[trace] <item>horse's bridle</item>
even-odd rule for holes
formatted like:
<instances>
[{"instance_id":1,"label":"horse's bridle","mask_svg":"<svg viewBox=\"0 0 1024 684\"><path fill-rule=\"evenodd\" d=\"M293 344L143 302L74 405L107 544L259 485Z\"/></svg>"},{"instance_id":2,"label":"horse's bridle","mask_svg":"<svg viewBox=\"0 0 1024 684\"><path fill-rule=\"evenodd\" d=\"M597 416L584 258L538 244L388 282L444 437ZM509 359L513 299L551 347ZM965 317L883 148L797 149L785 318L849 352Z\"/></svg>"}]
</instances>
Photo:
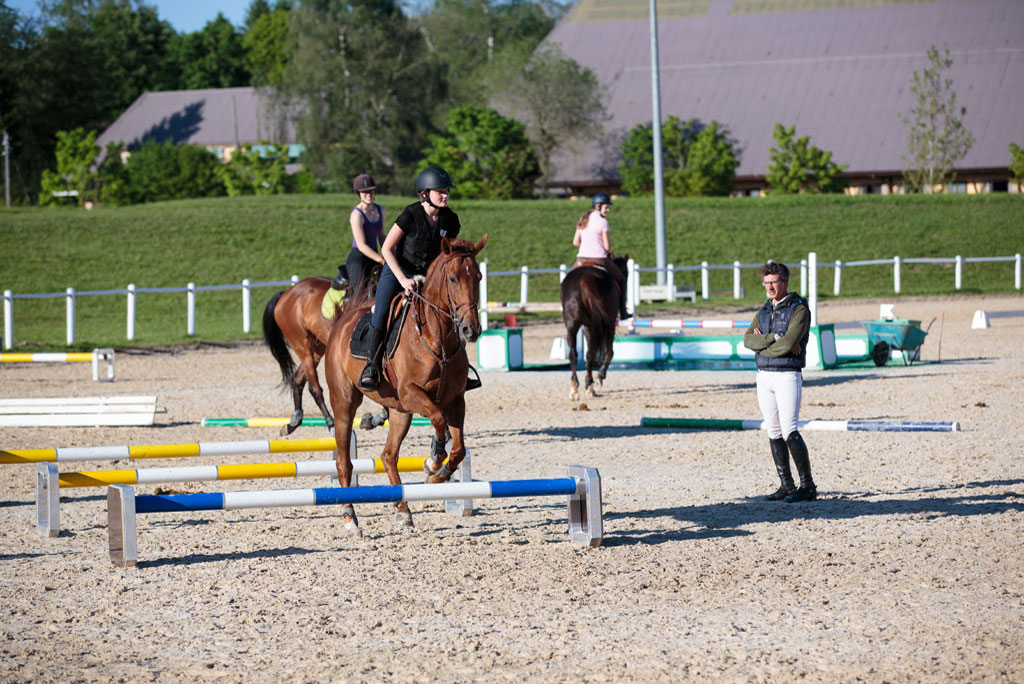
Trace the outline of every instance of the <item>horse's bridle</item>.
<instances>
[{"instance_id":1,"label":"horse's bridle","mask_svg":"<svg viewBox=\"0 0 1024 684\"><path fill-rule=\"evenodd\" d=\"M465 315L461 313L464 309L467 313L472 310L477 310L479 306L479 291L476 292L474 299L470 302L458 303L452 290L451 279L449 264L457 259L466 258L467 254L459 253L454 253L441 264L442 272L441 276L445 284L445 290L447 302L447 310L430 301L417 291L413 291L408 294L410 298L418 301L436 312L440 318L448 318L453 322L453 327L441 340L441 354L436 353L427 343L423 336L422 327L423 321L420 316L419 307L413 306L414 321L419 339L424 346L442 365L442 369L451 357L448 353L445 343L445 338L453 332L458 336L458 328ZM463 345L460 339L459 346Z\"/></svg>"}]
</instances>

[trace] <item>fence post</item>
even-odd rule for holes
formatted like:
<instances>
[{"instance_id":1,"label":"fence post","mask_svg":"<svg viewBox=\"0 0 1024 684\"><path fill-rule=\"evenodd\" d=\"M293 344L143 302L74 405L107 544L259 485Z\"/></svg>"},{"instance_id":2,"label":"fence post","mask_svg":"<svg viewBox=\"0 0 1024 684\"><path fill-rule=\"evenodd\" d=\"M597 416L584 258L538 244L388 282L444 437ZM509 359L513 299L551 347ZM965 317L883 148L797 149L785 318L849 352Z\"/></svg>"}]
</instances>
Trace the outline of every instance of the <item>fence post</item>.
<instances>
[{"instance_id":1,"label":"fence post","mask_svg":"<svg viewBox=\"0 0 1024 684\"><path fill-rule=\"evenodd\" d=\"M559 267L559 279L560 285L566 277L568 270L566 264L562 263Z\"/></svg>"},{"instance_id":2,"label":"fence post","mask_svg":"<svg viewBox=\"0 0 1024 684\"><path fill-rule=\"evenodd\" d=\"M636 310L636 306L638 299L638 285L639 275L636 262L632 257L627 260L627 303L628 311L635 314Z\"/></svg>"},{"instance_id":3,"label":"fence post","mask_svg":"<svg viewBox=\"0 0 1024 684\"><path fill-rule=\"evenodd\" d=\"M961 290L962 280L962 268L963 260L961 255L957 255L955 258L955 290Z\"/></svg>"},{"instance_id":4,"label":"fence post","mask_svg":"<svg viewBox=\"0 0 1024 684\"><path fill-rule=\"evenodd\" d=\"M293 286L299 282L299 277L297 274L293 274L290 279Z\"/></svg>"},{"instance_id":5,"label":"fence post","mask_svg":"<svg viewBox=\"0 0 1024 684\"><path fill-rule=\"evenodd\" d=\"M187 284L187 335L191 336L195 335L196 328L195 323L195 285L192 281Z\"/></svg>"},{"instance_id":6,"label":"fence post","mask_svg":"<svg viewBox=\"0 0 1024 684\"><path fill-rule=\"evenodd\" d=\"M701 268L701 276L702 298L704 300L709 300L709 276L708 261L702 261Z\"/></svg>"},{"instance_id":7,"label":"fence post","mask_svg":"<svg viewBox=\"0 0 1024 684\"><path fill-rule=\"evenodd\" d=\"M127 340L131 341L135 339L136 305L136 288L135 284L128 284L127 289L127 309L126 336Z\"/></svg>"},{"instance_id":8,"label":"fence post","mask_svg":"<svg viewBox=\"0 0 1024 684\"><path fill-rule=\"evenodd\" d=\"M817 325L817 317L816 313L817 303L817 256L816 252L809 252L807 260L809 276L808 281L808 303L811 318L810 325Z\"/></svg>"},{"instance_id":9,"label":"fence post","mask_svg":"<svg viewBox=\"0 0 1024 684\"><path fill-rule=\"evenodd\" d=\"M841 288L841 279L842 263L839 259L835 261L834 282L834 296L839 296Z\"/></svg>"},{"instance_id":10,"label":"fence post","mask_svg":"<svg viewBox=\"0 0 1024 684\"><path fill-rule=\"evenodd\" d=\"M673 303L676 299L676 291L674 277L674 265L670 263L666 265L666 280L669 288L668 295L668 301Z\"/></svg>"},{"instance_id":11,"label":"fence post","mask_svg":"<svg viewBox=\"0 0 1024 684\"><path fill-rule=\"evenodd\" d=\"M800 295L806 298L808 293L807 283L808 279L808 266L807 259L801 259L800 266Z\"/></svg>"},{"instance_id":12,"label":"fence post","mask_svg":"<svg viewBox=\"0 0 1024 684\"><path fill-rule=\"evenodd\" d=\"M247 278L242 280L242 299L243 321L243 333L249 333L251 330L251 287L250 280Z\"/></svg>"},{"instance_id":13,"label":"fence post","mask_svg":"<svg viewBox=\"0 0 1024 684\"><path fill-rule=\"evenodd\" d=\"M741 283L740 260L734 260L733 265L733 293L734 299L741 299Z\"/></svg>"},{"instance_id":14,"label":"fence post","mask_svg":"<svg viewBox=\"0 0 1024 684\"><path fill-rule=\"evenodd\" d=\"M528 266L523 265L521 269L520 298L520 307L524 307L528 301L528 283L529 271Z\"/></svg>"},{"instance_id":15,"label":"fence post","mask_svg":"<svg viewBox=\"0 0 1024 684\"><path fill-rule=\"evenodd\" d=\"M1021 253L1016 253L1015 258L1015 289L1020 290L1021 288L1022 257Z\"/></svg>"},{"instance_id":16,"label":"fence post","mask_svg":"<svg viewBox=\"0 0 1024 684\"><path fill-rule=\"evenodd\" d=\"M69 287L66 291L66 341L67 345L72 345L75 341L75 288Z\"/></svg>"},{"instance_id":17,"label":"fence post","mask_svg":"<svg viewBox=\"0 0 1024 684\"><path fill-rule=\"evenodd\" d=\"M14 294L9 290L3 290L3 349L10 349L14 344ZM1020 290L1021 255L1017 254L1017 280L1018 284L1017 289Z\"/></svg>"},{"instance_id":18,"label":"fence post","mask_svg":"<svg viewBox=\"0 0 1024 684\"><path fill-rule=\"evenodd\" d=\"M482 332L488 330L488 308L489 304L488 295L488 266L486 261L479 263L481 276L479 295L482 303L479 314Z\"/></svg>"},{"instance_id":19,"label":"fence post","mask_svg":"<svg viewBox=\"0 0 1024 684\"><path fill-rule=\"evenodd\" d=\"M901 259L898 255L893 257L894 275L894 291L898 294L901 290Z\"/></svg>"}]
</instances>

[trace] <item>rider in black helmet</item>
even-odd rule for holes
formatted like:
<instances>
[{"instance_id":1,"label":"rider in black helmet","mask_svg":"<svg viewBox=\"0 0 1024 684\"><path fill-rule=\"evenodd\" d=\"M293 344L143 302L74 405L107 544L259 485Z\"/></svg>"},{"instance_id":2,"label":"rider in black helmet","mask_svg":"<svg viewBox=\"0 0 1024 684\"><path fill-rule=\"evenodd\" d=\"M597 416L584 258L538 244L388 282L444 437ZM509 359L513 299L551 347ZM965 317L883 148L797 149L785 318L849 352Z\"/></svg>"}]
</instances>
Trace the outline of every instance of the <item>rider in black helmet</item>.
<instances>
[{"instance_id":1,"label":"rider in black helmet","mask_svg":"<svg viewBox=\"0 0 1024 684\"><path fill-rule=\"evenodd\" d=\"M416 275L425 275L430 264L440 253L441 237L456 238L461 227L458 215L447 206L450 190L455 186L449 174L443 168L432 166L420 172L416 180L416 190L420 200L407 206L398 217L388 233L381 250L385 263L379 279L370 331L369 349L371 353L359 380L360 389L376 392L380 382L380 365L384 349L384 339L391 300L401 291L410 292L417 288Z\"/></svg>"}]
</instances>

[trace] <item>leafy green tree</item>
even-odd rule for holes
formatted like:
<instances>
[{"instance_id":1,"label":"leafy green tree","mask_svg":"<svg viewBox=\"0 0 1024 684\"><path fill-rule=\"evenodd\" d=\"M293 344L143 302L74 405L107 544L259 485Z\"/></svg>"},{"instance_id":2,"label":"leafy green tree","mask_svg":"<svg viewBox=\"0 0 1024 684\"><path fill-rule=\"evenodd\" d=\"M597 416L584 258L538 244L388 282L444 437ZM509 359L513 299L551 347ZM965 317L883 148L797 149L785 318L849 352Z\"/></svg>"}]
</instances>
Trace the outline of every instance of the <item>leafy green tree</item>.
<instances>
[{"instance_id":1,"label":"leafy green tree","mask_svg":"<svg viewBox=\"0 0 1024 684\"><path fill-rule=\"evenodd\" d=\"M171 141L158 142L154 140L148 140L126 160L123 176L107 195L113 204L132 204L177 199L223 195L225 191L219 168L222 164L214 155L202 147L194 145L175 146Z\"/></svg>"},{"instance_id":2,"label":"leafy green tree","mask_svg":"<svg viewBox=\"0 0 1024 684\"><path fill-rule=\"evenodd\" d=\"M1011 158L1011 162L1009 168L1013 177L1013 181L1020 186L1024 186L1024 147L1015 144L1010 142L1009 147Z\"/></svg>"},{"instance_id":3,"label":"leafy green tree","mask_svg":"<svg viewBox=\"0 0 1024 684\"><path fill-rule=\"evenodd\" d=\"M502 116L492 109L487 108L479 109L468 105L453 109L449 116L447 133L441 135L433 134L429 136L430 147L424 150L426 157L421 166L439 165L449 171L456 180L459 194L468 198L497 199L526 198L532 196L533 184L539 174L537 159L525 134L525 127L520 122Z\"/></svg>"},{"instance_id":4,"label":"leafy green tree","mask_svg":"<svg viewBox=\"0 0 1024 684\"><path fill-rule=\"evenodd\" d=\"M219 167L218 172L229 196L282 194L289 191L292 184L285 167L287 156L287 146L278 146L265 142L256 147L246 144L232 156L230 162Z\"/></svg>"},{"instance_id":5,"label":"leafy green tree","mask_svg":"<svg viewBox=\"0 0 1024 684\"><path fill-rule=\"evenodd\" d=\"M930 65L921 72L914 70L910 89L917 98L917 103L910 116L902 118L907 131L907 153L904 158L910 166L904 173L907 189L913 192L933 192L936 187L947 185L955 179L954 169L964 158L974 143L974 136L964 125L963 118L966 114L966 108L958 107L952 79L943 73L953 65L947 48L942 55L933 44L927 52Z\"/></svg>"},{"instance_id":6,"label":"leafy green tree","mask_svg":"<svg viewBox=\"0 0 1024 684\"><path fill-rule=\"evenodd\" d=\"M795 126L784 127L777 122L773 134L777 145L769 150L769 164L765 177L770 187L769 192L783 194L793 194L805 192L823 193L842 192L843 184L836 178L848 165L833 163L830 151L823 151L809 143L809 136L795 137Z\"/></svg>"},{"instance_id":7,"label":"leafy green tree","mask_svg":"<svg viewBox=\"0 0 1024 684\"><path fill-rule=\"evenodd\" d=\"M169 46L170 57L179 75L177 89L223 88L249 85L250 76L246 61L246 51L243 45L241 33L219 12L215 19L207 23L201 31L176 35Z\"/></svg>"},{"instance_id":8,"label":"leafy green tree","mask_svg":"<svg viewBox=\"0 0 1024 684\"><path fill-rule=\"evenodd\" d=\"M272 11L268 10L254 17L255 1L250 8L249 28L242 40L251 74L251 83L255 86L278 86L282 83L283 75L290 58L288 39L289 10L285 3L278 3L278 7Z\"/></svg>"},{"instance_id":9,"label":"leafy green tree","mask_svg":"<svg viewBox=\"0 0 1024 684\"><path fill-rule=\"evenodd\" d=\"M739 164L726 129L720 128L717 121L713 121L707 126L702 126L695 120L683 121L671 114L662 127L663 168L666 195L675 197L690 196L727 196L732 192L735 170ZM619 168L624 190L632 196L653 193L654 178L653 133L651 125L641 124L631 130L622 146L622 159Z\"/></svg>"},{"instance_id":10,"label":"leafy green tree","mask_svg":"<svg viewBox=\"0 0 1024 684\"><path fill-rule=\"evenodd\" d=\"M290 12L289 37L291 56L280 91L285 102L296 106L301 113L297 124L300 139L307 145L302 161L323 181L349 185L353 176L362 171L372 173L382 191L410 191L410 178L422 155L421 151L435 106L445 95L445 82L439 61L425 46L423 35L411 26L395 0L352 0L344 3L331 0L312 0L302 3Z\"/></svg>"},{"instance_id":11,"label":"leafy green tree","mask_svg":"<svg viewBox=\"0 0 1024 684\"><path fill-rule=\"evenodd\" d=\"M649 124L639 124L630 130L622 144L621 148L622 160L619 165L619 172L622 182L622 189L631 196L650 195L654 189L654 180L653 126Z\"/></svg>"},{"instance_id":12,"label":"leafy green tree","mask_svg":"<svg viewBox=\"0 0 1024 684\"><path fill-rule=\"evenodd\" d=\"M448 99L442 104L447 108L466 104L479 107L487 106L492 87L501 83L505 73L518 73L542 40L549 34L564 11L562 5L526 0L434 0L426 10L414 19L414 23L425 37L426 45L446 66L446 76L449 84Z\"/></svg>"},{"instance_id":13,"label":"leafy green tree","mask_svg":"<svg viewBox=\"0 0 1024 684\"><path fill-rule=\"evenodd\" d=\"M548 184L552 180L553 162L556 152L576 152L582 144L600 139L603 134L603 125L608 117L604 104L604 90L592 70L579 64L563 52L560 46L547 46L533 54L519 74L509 77L505 89L495 98L499 103L498 110L506 114L526 121L527 134L533 144L540 164L542 191L546 193Z\"/></svg>"},{"instance_id":14,"label":"leafy green tree","mask_svg":"<svg viewBox=\"0 0 1024 684\"><path fill-rule=\"evenodd\" d=\"M87 132L80 127L70 131L61 131L57 132L56 157L56 171L46 170L42 173L40 205L57 204L62 203L63 193L74 192L73 201L81 206L87 201L96 200L92 192L95 185L96 175L90 168L101 149L95 142L97 135L96 131Z\"/></svg>"}]
</instances>

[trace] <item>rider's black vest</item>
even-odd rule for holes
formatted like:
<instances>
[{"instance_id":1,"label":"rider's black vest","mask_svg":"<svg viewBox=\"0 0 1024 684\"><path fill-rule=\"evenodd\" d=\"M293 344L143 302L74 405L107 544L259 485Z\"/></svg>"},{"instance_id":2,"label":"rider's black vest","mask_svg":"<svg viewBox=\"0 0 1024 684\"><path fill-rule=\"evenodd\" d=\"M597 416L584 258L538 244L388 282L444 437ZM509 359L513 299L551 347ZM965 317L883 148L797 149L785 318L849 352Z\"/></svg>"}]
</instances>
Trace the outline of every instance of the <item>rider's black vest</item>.
<instances>
[{"instance_id":1,"label":"rider's black vest","mask_svg":"<svg viewBox=\"0 0 1024 684\"><path fill-rule=\"evenodd\" d=\"M447 207L439 209L437 224L431 227L421 203L413 203L405 208L396 222L405 234L394 252L406 276L425 275L430 263L441 253L441 237L455 238L459 235L460 223L457 214Z\"/></svg>"},{"instance_id":2,"label":"rider's black vest","mask_svg":"<svg viewBox=\"0 0 1024 684\"><path fill-rule=\"evenodd\" d=\"M760 330L764 333L784 335L788 329L791 317L796 308L801 305L807 307L807 301L796 293L790 293L786 299L775 308L769 298L758 312ZM757 368L761 370L776 371L800 371L806 364L806 347L809 336L809 329L800 340L801 351L800 355L789 354L783 357L773 358L766 357L759 353L755 356Z\"/></svg>"}]
</instances>

